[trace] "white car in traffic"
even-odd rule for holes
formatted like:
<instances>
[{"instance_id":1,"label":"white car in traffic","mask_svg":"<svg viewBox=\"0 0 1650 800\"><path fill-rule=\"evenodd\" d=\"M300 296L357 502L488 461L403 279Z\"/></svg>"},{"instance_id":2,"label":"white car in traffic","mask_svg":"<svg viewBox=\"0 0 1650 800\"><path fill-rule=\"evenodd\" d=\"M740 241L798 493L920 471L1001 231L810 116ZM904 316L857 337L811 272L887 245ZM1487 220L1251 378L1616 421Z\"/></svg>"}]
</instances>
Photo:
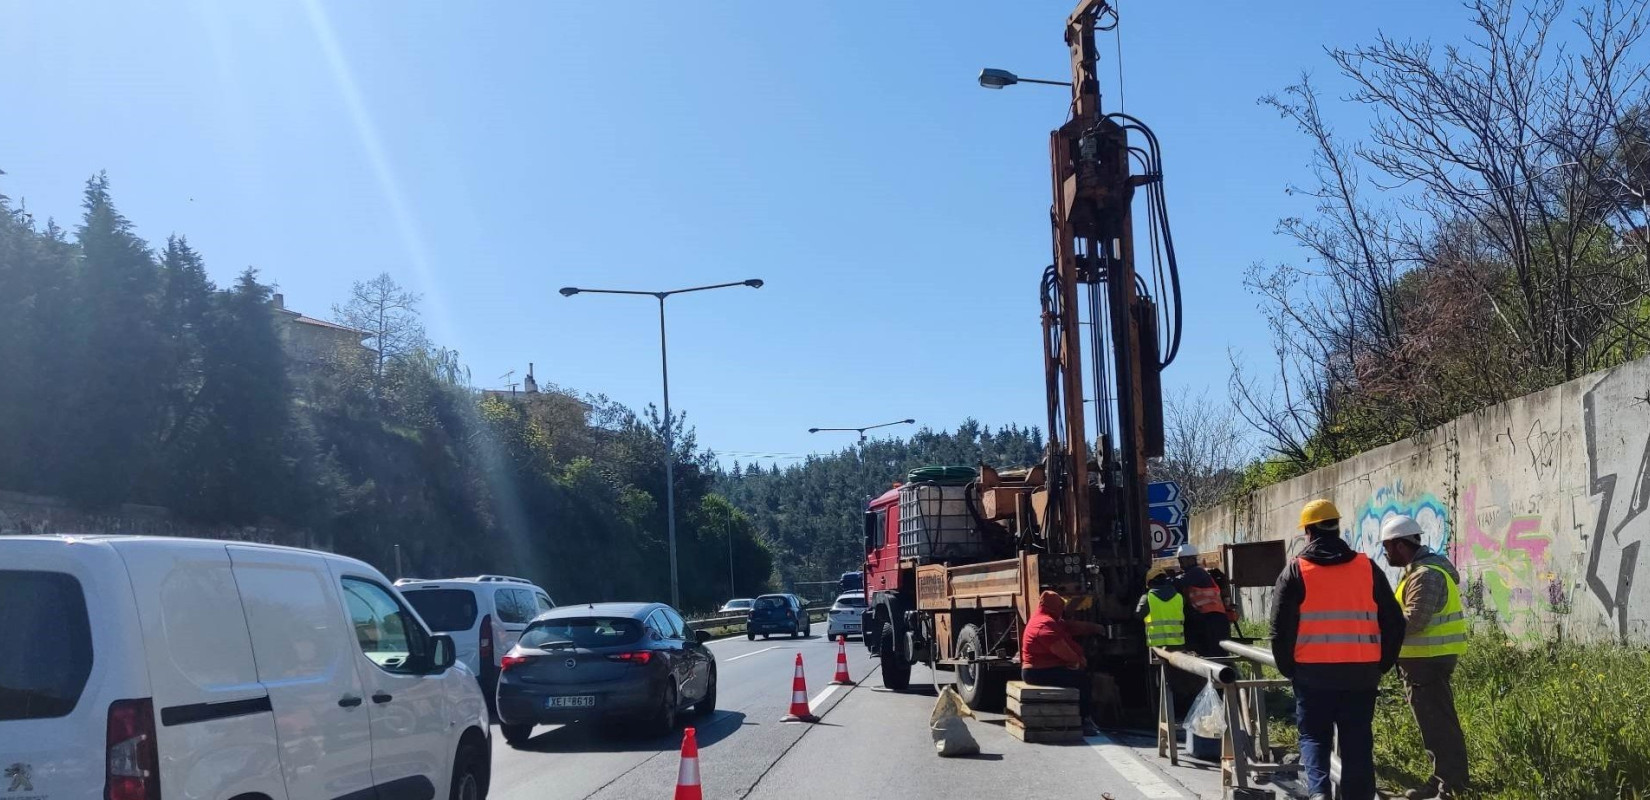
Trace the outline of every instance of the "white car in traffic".
<instances>
[{"instance_id":1,"label":"white car in traffic","mask_svg":"<svg viewBox=\"0 0 1650 800\"><path fill-rule=\"evenodd\" d=\"M857 636L862 634L862 615L867 606L863 591L851 591L840 594L834 602L827 615L827 638L834 641L838 636Z\"/></svg>"},{"instance_id":2,"label":"white car in traffic","mask_svg":"<svg viewBox=\"0 0 1650 800\"><path fill-rule=\"evenodd\" d=\"M397 588L433 631L451 636L456 646L457 659L475 674L490 707L494 706L502 658L516 643L529 624L539 615L554 608L555 604L545 590L526 579L500 575L482 575L477 577L442 579L403 579L396 582Z\"/></svg>"},{"instance_id":3,"label":"white car in traffic","mask_svg":"<svg viewBox=\"0 0 1650 800\"><path fill-rule=\"evenodd\" d=\"M486 795L491 761L488 716L473 674L456 662L452 639L431 633L381 573L363 562L327 553L247 543L158 537L0 536L0 762L17 797L155 800L162 797L241 798L436 797L478 800Z\"/></svg>"}]
</instances>

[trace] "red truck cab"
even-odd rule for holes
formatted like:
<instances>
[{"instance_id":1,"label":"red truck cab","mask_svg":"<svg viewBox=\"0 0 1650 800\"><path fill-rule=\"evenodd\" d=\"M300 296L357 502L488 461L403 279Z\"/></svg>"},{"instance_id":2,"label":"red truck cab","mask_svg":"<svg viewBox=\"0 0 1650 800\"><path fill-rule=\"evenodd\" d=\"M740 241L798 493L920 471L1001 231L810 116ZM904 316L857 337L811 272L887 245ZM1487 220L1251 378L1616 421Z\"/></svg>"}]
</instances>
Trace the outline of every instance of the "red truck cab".
<instances>
[{"instance_id":1,"label":"red truck cab","mask_svg":"<svg viewBox=\"0 0 1650 800\"><path fill-rule=\"evenodd\" d=\"M864 521L865 556L864 589L869 602L875 592L900 591L899 548L899 485L894 487L868 503Z\"/></svg>"}]
</instances>

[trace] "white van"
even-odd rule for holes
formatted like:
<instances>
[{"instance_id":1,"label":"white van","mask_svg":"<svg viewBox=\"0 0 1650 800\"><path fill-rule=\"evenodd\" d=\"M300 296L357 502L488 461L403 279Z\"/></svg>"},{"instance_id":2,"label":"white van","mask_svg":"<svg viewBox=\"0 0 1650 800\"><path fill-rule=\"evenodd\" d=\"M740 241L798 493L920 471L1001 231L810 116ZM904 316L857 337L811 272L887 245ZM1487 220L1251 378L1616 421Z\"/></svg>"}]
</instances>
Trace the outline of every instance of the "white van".
<instances>
[{"instance_id":1,"label":"white van","mask_svg":"<svg viewBox=\"0 0 1650 800\"><path fill-rule=\"evenodd\" d=\"M0 760L2 797L251 800L394 797L482 798L486 794L490 756L488 718L473 675L455 663L451 639L430 634L382 574L363 562L326 553L254 544L156 537L0 536Z\"/></svg>"},{"instance_id":2,"label":"white van","mask_svg":"<svg viewBox=\"0 0 1650 800\"><path fill-rule=\"evenodd\" d=\"M496 690L502 656L510 651L532 619L556 606L547 592L526 579L500 575L482 575L477 577L442 579L401 579L395 585L433 631L451 636L456 646L457 659L474 673L491 704Z\"/></svg>"}]
</instances>

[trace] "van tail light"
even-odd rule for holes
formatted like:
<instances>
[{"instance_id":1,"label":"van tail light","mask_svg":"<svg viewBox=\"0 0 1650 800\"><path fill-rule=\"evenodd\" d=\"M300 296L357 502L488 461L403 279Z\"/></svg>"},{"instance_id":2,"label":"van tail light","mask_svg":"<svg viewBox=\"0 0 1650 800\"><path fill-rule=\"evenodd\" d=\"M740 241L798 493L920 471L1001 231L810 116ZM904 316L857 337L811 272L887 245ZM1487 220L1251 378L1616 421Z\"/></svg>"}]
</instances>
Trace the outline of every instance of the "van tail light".
<instances>
[{"instance_id":1,"label":"van tail light","mask_svg":"<svg viewBox=\"0 0 1650 800\"><path fill-rule=\"evenodd\" d=\"M525 656L505 655L501 660L501 671L508 671L517 666L525 664L532 660L530 656Z\"/></svg>"},{"instance_id":2,"label":"van tail light","mask_svg":"<svg viewBox=\"0 0 1650 800\"><path fill-rule=\"evenodd\" d=\"M484 669L490 668L494 661L494 633L491 615L485 615L482 619L480 626L479 639L479 660Z\"/></svg>"},{"instance_id":3,"label":"van tail light","mask_svg":"<svg viewBox=\"0 0 1650 800\"><path fill-rule=\"evenodd\" d=\"M119 700L111 703L108 711L105 800L159 800L161 793L153 707L151 699Z\"/></svg>"},{"instance_id":4,"label":"van tail light","mask_svg":"<svg viewBox=\"0 0 1650 800\"><path fill-rule=\"evenodd\" d=\"M653 655L652 651L634 651L607 655L608 660L612 661L645 665L650 663Z\"/></svg>"}]
</instances>

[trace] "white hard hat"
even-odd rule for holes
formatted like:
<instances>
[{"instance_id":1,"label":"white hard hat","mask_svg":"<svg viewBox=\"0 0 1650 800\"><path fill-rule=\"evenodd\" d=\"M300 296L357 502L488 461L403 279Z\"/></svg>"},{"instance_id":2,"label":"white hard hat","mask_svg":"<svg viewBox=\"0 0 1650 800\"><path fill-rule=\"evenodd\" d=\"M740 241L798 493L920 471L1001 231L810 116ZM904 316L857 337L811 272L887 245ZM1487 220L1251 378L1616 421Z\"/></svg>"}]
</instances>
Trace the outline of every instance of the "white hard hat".
<instances>
[{"instance_id":1,"label":"white hard hat","mask_svg":"<svg viewBox=\"0 0 1650 800\"><path fill-rule=\"evenodd\" d=\"M1176 552L1176 556L1180 558L1195 557L1199 556L1199 551L1194 545L1187 543L1179 546Z\"/></svg>"},{"instance_id":2,"label":"white hard hat","mask_svg":"<svg viewBox=\"0 0 1650 800\"><path fill-rule=\"evenodd\" d=\"M1396 515L1387 519L1381 526L1381 542L1412 538L1419 541L1425 533L1414 519L1406 515Z\"/></svg>"}]
</instances>

